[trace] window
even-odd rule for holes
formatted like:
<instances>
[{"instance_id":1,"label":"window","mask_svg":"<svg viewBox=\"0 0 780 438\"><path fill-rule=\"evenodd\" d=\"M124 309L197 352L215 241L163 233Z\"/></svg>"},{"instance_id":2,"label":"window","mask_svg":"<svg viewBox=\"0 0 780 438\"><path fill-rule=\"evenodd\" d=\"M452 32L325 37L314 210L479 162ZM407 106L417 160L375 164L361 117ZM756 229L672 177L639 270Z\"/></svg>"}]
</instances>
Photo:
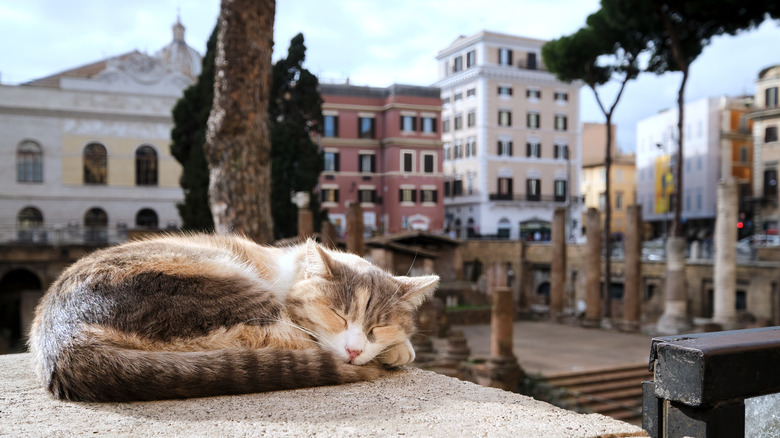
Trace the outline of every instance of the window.
<instances>
[{"instance_id":1,"label":"window","mask_svg":"<svg viewBox=\"0 0 780 438\"><path fill-rule=\"evenodd\" d=\"M42 147L37 143L29 140L21 142L17 148L17 182L43 182L43 176L42 172L43 160Z\"/></svg>"},{"instance_id":2,"label":"window","mask_svg":"<svg viewBox=\"0 0 780 438\"><path fill-rule=\"evenodd\" d=\"M472 110L468 112L467 117L467 127L471 127L475 126L476 122L476 114L474 110Z\"/></svg>"},{"instance_id":3,"label":"window","mask_svg":"<svg viewBox=\"0 0 780 438\"><path fill-rule=\"evenodd\" d=\"M26 207L19 212L17 216L17 226L21 228L29 228L42 227L44 222L43 220L43 216L40 210L34 207Z\"/></svg>"},{"instance_id":4,"label":"window","mask_svg":"<svg viewBox=\"0 0 780 438\"><path fill-rule=\"evenodd\" d=\"M416 131L417 117L409 115L401 115L401 123L400 121L401 130L404 131L411 132Z\"/></svg>"},{"instance_id":5,"label":"window","mask_svg":"<svg viewBox=\"0 0 780 438\"><path fill-rule=\"evenodd\" d=\"M461 56L459 56L453 59L453 66L452 70L454 74L463 70L463 60Z\"/></svg>"},{"instance_id":6,"label":"window","mask_svg":"<svg viewBox=\"0 0 780 438\"><path fill-rule=\"evenodd\" d=\"M453 181L452 194L454 196L461 196L463 193L463 181L459 179Z\"/></svg>"},{"instance_id":7,"label":"window","mask_svg":"<svg viewBox=\"0 0 780 438\"><path fill-rule=\"evenodd\" d=\"M534 112L529 112L527 115L527 127L531 129L539 129L540 127L540 118L538 113Z\"/></svg>"},{"instance_id":8,"label":"window","mask_svg":"<svg viewBox=\"0 0 780 438\"><path fill-rule=\"evenodd\" d=\"M748 149L745 147L741 147L740 150L740 162L743 163L747 163L748 161Z\"/></svg>"},{"instance_id":9,"label":"window","mask_svg":"<svg viewBox=\"0 0 780 438\"><path fill-rule=\"evenodd\" d=\"M533 141L531 142L527 142L526 155L529 158L541 158L541 146L539 142Z\"/></svg>"},{"instance_id":10,"label":"window","mask_svg":"<svg viewBox=\"0 0 780 438\"><path fill-rule=\"evenodd\" d=\"M433 189L423 189L420 191L421 195L421 202L426 203L436 203L437 201L437 190Z\"/></svg>"},{"instance_id":11,"label":"window","mask_svg":"<svg viewBox=\"0 0 780 438\"><path fill-rule=\"evenodd\" d=\"M322 203L339 203L339 190L336 188L322 188L320 191L320 199Z\"/></svg>"},{"instance_id":12,"label":"window","mask_svg":"<svg viewBox=\"0 0 780 438\"><path fill-rule=\"evenodd\" d=\"M330 152L326 151L324 154L324 166L323 170L331 172L338 172L340 165L340 154L337 152Z\"/></svg>"},{"instance_id":13,"label":"window","mask_svg":"<svg viewBox=\"0 0 780 438\"><path fill-rule=\"evenodd\" d=\"M512 141L510 140L499 140L497 144L498 147L497 152L499 156L511 156L513 155L512 150Z\"/></svg>"},{"instance_id":14,"label":"window","mask_svg":"<svg viewBox=\"0 0 780 438\"><path fill-rule=\"evenodd\" d=\"M538 89L528 88L530 89L527 89L526 95L529 100L539 100L541 97L541 91Z\"/></svg>"},{"instance_id":15,"label":"window","mask_svg":"<svg viewBox=\"0 0 780 438\"><path fill-rule=\"evenodd\" d=\"M425 133L435 133L436 131L436 118L434 117L423 117L421 118L422 122L422 132Z\"/></svg>"},{"instance_id":16,"label":"window","mask_svg":"<svg viewBox=\"0 0 780 438\"><path fill-rule=\"evenodd\" d=\"M513 179L508 177L500 177L497 182L498 194L498 199L507 200L511 200L513 192Z\"/></svg>"},{"instance_id":17,"label":"window","mask_svg":"<svg viewBox=\"0 0 780 438\"><path fill-rule=\"evenodd\" d=\"M476 156L476 138L474 137L469 137L467 140L465 154L466 152L466 157Z\"/></svg>"},{"instance_id":18,"label":"window","mask_svg":"<svg viewBox=\"0 0 780 438\"><path fill-rule=\"evenodd\" d=\"M510 110L499 110L498 117L498 125L502 127L511 127L512 125L511 112Z\"/></svg>"},{"instance_id":19,"label":"window","mask_svg":"<svg viewBox=\"0 0 780 438\"><path fill-rule=\"evenodd\" d=\"M568 93L566 92L555 92L554 95L554 100L558 102L564 102L568 101Z\"/></svg>"},{"instance_id":20,"label":"window","mask_svg":"<svg viewBox=\"0 0 780 438\"><path fill-rule=\"evenodd\" d=\"M532 53L527 53L526 66L527 69L533 70L537 69L537 58L536 53L530 52Z\"/></svg>"},{"instance_id":21,"label":"window","mask_svg":"<svg viewBox=\"0 0 780 438\"><path fill-rule=\"evenodd\" d=\"M510 66L513 64L513 53L511 49L505 48L499 48L499 65Z\"/></svg>"},{"instance_id":22,"label":"window","mask_svg":"<svg viewBox=\"0 0 780 438\"><path fill-rule=\"evenodd\" d=\"M766 169L764 172L764 197L776 197L778 194L778 190L777 169Z\"/></svg>"},{"instance_id":23,"label":"window","mask_svg":"<svg viewBox=\"0 0 780 438\"><path fill-rule=\"evenodd\" d=\"M334 115L324 115L323 118L324 125L323 134L324 137L338 137L338 116Z\"/></svg>"},{"instance_id":24,"label":"window","mask_svg":"<svg viewBox=\"0 0 780 438\"><path fill-rule=\"evenodd\" d=\"M470 68L476 65L476 54L475 50L472 50L466 53L466 68Z\"/></svg>"},{"instance_id":25,"label":"window","mask_svg":"<svg viewBox=\"0 0 780 438\"><path fill-rule=\"evenodd\" d=\"M462 129L462 116L461 114L457 114L454 118L454 130L458 130Z\"/></svg>"},{"instance_id":26,"label":"window","mask_svg":"<svg viewBox=\"0 0 780 438\"><path fill-rule=\"evenodd\" d=\"M375 138L375 119L372 117L358 117L358 138L369 139Z\"/></svg>"},{"instance_id":27,"label":"window","mask_svg":"<svg viewBox=\"0 0 780 438\"><path fill-rule=\"evenodd\" d=\"M360 189L358 192L359 203L376 203L376 189Z\"/></svg>"},{"instance_id":28,"label":"window","mask_svg":"<svg viewBox=\"0 0 780 438\"><path fill-rule=\"evenodd\" d=\"M508 86L499 86L498 89L498 95L501 96L505 96L507 97L512 96L512 87Z\"/></svg>"},{"instance_id":29,"label":"window","mask_svg":"<svg viewBox=\"0 0 780 438\"><path fill-rule=\"evenodd\" d=\"M416 193L417 191L413 188L400 188L399 191L399 202L413 203L416 202Z\"/></svg>"},{"instance_id":30,"label":"window","mask_svg":"<svg viewBox=\"0 0 780 438\"><path fill-rule=\"evenodd\" d=\"M436 155L429 153L423 153L423 173L435 173L435 161Z\"/></svg>"},{"instance_id":31,"label":"window","mask_svg":"<svg viewBox=\"0 0 780 438\"><path fill-rule=\"evenodd\" d=\"M142 209L136 214L135 221L135 226L138 228L157 229L159 225L158 217L155 211L151 209Z\"/></svg>"},{"instance_id":32,"label":"window","mask_svg":"<svg viewBox=\"0 0 780 438\"><path fill-rule=\"evenodd\" d=\"M558 131L566 131L567 129L567 116L565 115L556 115L555 118L555 130Z\"/></svg>"},{"instance_id":33,"label":"window","mask_svg":"<svg viewBox=\"0 0 780 438\"><path fill-rule=\"evenodd\" d=\"M766 128L765 133L765 137L764 141L765 143L778 141L778 130L777 126L771 126Z\"/></svg>"},{"instance_id":34,"label":"window","mask_svg":"<svg viewBox=\"0 0 780 438\"><path fill-rule=\"evenodd\" d=\"M155 149L150 146L142 146L136 150L135 158L136 168L136 185L143 186L156 186L158 183L158 158Z\"/></svg>"},{"instance_id":35,"label":"window","mask_svg":"<svg viewBox=\"0 0 780 438\"><path fill-rule=\"evenodd\" d=\"M454 101L456 102L461 101L463 100L463 96L462 92L456 92L454 95Z\"/></svg>"},{"instance_id":36,"label":"window","mask_svg":"<svg viewBox=\"0 0 780 438\"><path fill-rule=\"evenodd\" d=\"M457 140L456 139L455 144L453 151L453 159L463 158L462 144L462 140Z\"/></svg>"},{"instance_id":37,"label":"window","mask_svg":"<svg viewBox=\"0 0 780 438\"><path fill-rule=\"evenodd\" d=\"M451 148L450 143L444 143L443 146L444 159L447 160L448 160L452 159L451 152Z\"/></svg>"},{"instance_id":38,"label":"window","mask_svg":"<svg viewBox=\"0 0 780 438\"><path fill-rule=\"evenodd\" d=\"M624 194L621 192L616 192L615 195L615 208L618 212L619 211L623 209Z\"/></svg>"},{"instance_id":39,"label":"window","mask_svg":"<svg viewBox=\"0 0 780 438\"><path fill-rule=\"evenodd\" d=\"M106 212L99 208L93 208L86 212L84 219L85 233L84 239L88 242L106 242L108 239L108 220Z\"/></svg>"},{"instance_id":40,"label":"window","mask_svg":"<svg viewBox=\"0 0 780 438\"><path fill-rule=\"evenodd\" d=\"M557 144L555 145L554 154L554 158L557 159L569 159L569 154L568 145L564 144Z\"/></svg>"},{"instance_id":41,"label":"window","mask_svg":"<svg viewBox=\"0 0 780 438\"><path fill-rule=\"evenodd\" d=\"M541 197L540 194L540 179L530 178L526 180L526 196L527 200L532 201L539 201Z\"/></svg>"},{"instance_id":42,"label":"window","mask_svg":"<svg viewBox=\"0 0 780 438\"><path fill-rule=\"evenodd\" d=\"M107 153L106 149L102 144L92 143L86 146L83 153L83 179L85 184L100 184L105 185L107 182Z\"/></svg>"},{"instance_id":43,"label":"window","mask_svg":"<svg viewBox=\"0 0 780 438\"><path fill-rule=\"evenodd\" d=\"M554 180L554 202L565 202L567 195L567 180Z\"/></svg>"},{"instance_id":44,"label":"window","mask_svg":"<svg viewBox=\"0 0 780 438\"><path fill-rule=\"evenodd\" d=\"M778 87L770 87L765 90L765 108L774 108L778 107L779 102L778 101Z\"/></svg>"},{"instance_id":45,"label":"window","mask_svg":"<svg viewBox=\"0 0 780 438\"><path fill-rule=\"evenodd\" d=\"M375 173L375 154L359 154L359 172L364 173Z\"/></svg>"},{"instance_id":46,"label":"window","mask_svg":"<svg viewBox=\"0 0 780 438\"><path fill-rule=\"evenodd\" d=\"M414 152L402 152L402 168L403 172L414 172Z\"/></svg>"},{"instance_id":47,"label":"window","mask_svg":"<svg viewBox=\"0 0 780 438\"><path fill-rule=\"evenodd\" d=\"M448 118L442 120L442 132L445 133L449 132L450 130L450 121Z\"/></svg>"},{"instance_id":48,"label":"window","mask_svg":"<svg viewBox=\"0 0 780 438\"><path fill-rule=\"evenodd\" d=\"M702 189L698 187L696 197L696 211L701 211L702 209L703 198L702 193Z\"/></svg>"},{"instance_id":49,"label":"window","mask_svg":"<svg viewBox=\"0 0 780 438\"><path fill-rule=\"evenodd\" d=\"M472 98L476 96L476 90L475 88L471 88L466 91L466 97L468 98Z\"/></svg>"},{"instance_id":50,"label":"window","mask_svg":"<svg viewBox=\"0 0 780 438\"><path fill-rule=\"evenodd\" d=\"M442 100L443 107L444 106L448 106L450 103L450 97L444 97Z\"/></svg>"}]
</instances>

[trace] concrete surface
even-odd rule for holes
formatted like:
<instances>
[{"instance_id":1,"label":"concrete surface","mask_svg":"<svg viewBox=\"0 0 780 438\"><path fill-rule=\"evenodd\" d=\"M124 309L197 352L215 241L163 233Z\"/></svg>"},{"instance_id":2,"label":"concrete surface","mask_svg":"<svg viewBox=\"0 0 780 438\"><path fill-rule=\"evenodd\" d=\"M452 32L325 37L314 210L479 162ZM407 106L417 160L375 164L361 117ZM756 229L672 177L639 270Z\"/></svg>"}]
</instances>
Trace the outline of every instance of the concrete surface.
<instances>
[{"instance_id":1,"label":"concrete surface","mask_svg":"<svg viewBox=\"0 0 780 438\"><path fill-rule=\"evenodd\" d=\"M648 363L652 336L638 333L624 333L612 330L589 328L550 322L515 321L513 333L513 351L525 373L532 374L550 375L563 372L584 371L644 363ZM490 324L481 325L455 325L452 329L462 331L468 342L472 357L490 357ZM446 349L446 339L433 339L435 350L442 352Z\"/></svg>"},{"instance_id":2,"label":"concrete surface","mask_svg":"<svg viewBox=\"0 0 780 438\"><path fill-rule=\"evenodd\" d=\"M53 437L76 436L241 436L372 437L395 436L426 437L597 437L647 436L639 427L596 414L584 415L560 409L524 396L453 379L430 372L411 369L374 382L269 393L184 400L132 403L80 403L56 401L46 394L34 378L29 354L0 355L0 436L40 436Z\"/></svg>"}]
</instances>

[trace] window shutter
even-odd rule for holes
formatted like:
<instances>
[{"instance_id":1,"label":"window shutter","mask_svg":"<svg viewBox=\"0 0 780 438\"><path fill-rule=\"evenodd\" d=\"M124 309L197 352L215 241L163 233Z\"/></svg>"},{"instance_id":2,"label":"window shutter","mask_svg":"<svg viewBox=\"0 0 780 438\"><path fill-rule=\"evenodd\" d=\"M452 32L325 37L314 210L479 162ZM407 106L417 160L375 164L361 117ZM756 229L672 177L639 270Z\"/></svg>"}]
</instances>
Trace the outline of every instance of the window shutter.
<instances>
[{"instance_id":1,"label":"window shutter","mask_svg":"<svg viewBox=\"0 0 780 438\"><path fill-rule=\"evenodd\" d=\"M513 65L513 50L509 49L508 50L508 61L509 65Z\"/></svg>"},{"instance_id":2,"label":"window shutter","mask_svg":"<svg viewBox=\"0 0 780 438\"><path fill-rule=\"evenodd\" d=\"M564 145L564 158L568 160L569 158L569 150L568 145Z\"/></svg>"},{"instance_id":3,"label":"window shutter","mask_svg":"<svg viewBox=\"0 0 780 438\"><path fill-rule=\"evenodd\" d=\"M513 143L514 142L510 141L508 143L508 154L509 156L513 156Z\"/></svg>"},{"instance_id":4,"label":"window shutter","mask_svg":"<svg viewBox=\"0 0 780 438\"><path fill-rule=\"evenodd\" d=\"M340 172L340 153L335 153L333 154L334 158L334 171L338 172L339 170Z\"/></svg>"},{"instance_id":5,"label":"window shutter","mask_svg":"<svg viewBox=\"0 0 780 438\"><path fill-rule=\"evenodd\" d=\"M403 202L404 201L403 190L404 189L399 189L399 202Z\"/></svg>"},{"instance_id":6,"label":"window shutter","mask_svg":"<svg viewBox=\"0 0 780 438\"><path fill-rule=\"evenodd\" d=\"M412 189L411 191L412 201L413 202L417 202L417 199L416 194L417 196L417 191Z\"/></svg>"},{"instance_id":7,"label":"window shutter","mask_svg":"<svg viewBox=\"0 0 780 438\"><path fill-rule=\"evenodd\" d=\"M512 126L512 115L511 111L508 111L507 114L507 126Z\"/></svg>"},{"instance_id":8,"label":"window shutter","mask_svg":"<svg viewBox=\"0 0 780 438\"><path fill-rule=\"evenodd\" d=\"M412 117L412 130L416 132L417 130L417 117L415 116L416 117Z\"/></svg>"},{"instance_id":9,"label":"window shutter","mask_svg":"<svg viewBox=\"0 0 780 438\"><path fill-rule=\"evenodd\" d=\"M375 155L371 155L370 166L371 166L370 170L372 173L376 172L376 157Z\"/></svg>"},{"instance_id":10,"label":"window shutter","mask_svg":"<svg viewBox=\"0 0 780 438\"><path fill-rule=\"evenodd\" d=\"M437 127L438 121L436 117L432 118L432 132L435 133L437 132Z\"/></svg>"},{"instance_id":11,"label":"window shutter","mask_svg":"<svg viewBox=\"0 0 780 438\"><path fill-rule=\"evenodd\" d=\"M502 143L503 142L499 141L497 143L497 155L501 155L502 151Z\"/></svg>"},{"instance_id":12,"label":"window shutter","mask_svg":"<svg viewBox=\"0 0 780 438\"><path fill-rule=\"evenodd\" d=\"M560 148L563 146L559 145L555 145L554 152L554 158L557 159L559 158L560 152L559 154Z\"/></svg>"},{"instance_id":13,"label":"window shutter","mask_svg":"<svg viewBox=\"0 0 780 438\"><path fill-rule=\"evenodd\" d=\"M512 87L508 87L509 95L510 96L512 96L513 92L513 88Z\"/></svg>"},{"instance_id":14,"label":"window shutter","mask_svg":"<svg viewBox=\"0 0 780 438\"><path fill-rule=\"evenodd\" d=\"M334 200L335 202L339 202L339 189L334 189Z\"/></svg>"},{"instance_id":15,"label":"window shutter","mask_svg":"<svg viewBox=\"0 0 780 438\"><path fill-rule=\"evenodd\" d=\"M402 132L404 129L404 117L403 115L399 115L399 127Z\"/></svg>"},{"instance_id":16,"label":"window shutter","mask_svg":"<svg viewBox=\"0 0 780 438\"><path fill-rule=\"evenodd\" d=\"M337 137L339 136L339 125L338 120L339 122L339 118L338 116L334 116L334 136Z\"/></svg>"},{"instance_id":17,"label":"window shutter","mask_svg":"<svg viewBox=\"0 0 780 438\"><path fill-rule=\"evenodd\" d=\"M526 155L527 157L531 157L531 143L529 142L527 143L526 144Z\"/></svg>"}]
</instances>

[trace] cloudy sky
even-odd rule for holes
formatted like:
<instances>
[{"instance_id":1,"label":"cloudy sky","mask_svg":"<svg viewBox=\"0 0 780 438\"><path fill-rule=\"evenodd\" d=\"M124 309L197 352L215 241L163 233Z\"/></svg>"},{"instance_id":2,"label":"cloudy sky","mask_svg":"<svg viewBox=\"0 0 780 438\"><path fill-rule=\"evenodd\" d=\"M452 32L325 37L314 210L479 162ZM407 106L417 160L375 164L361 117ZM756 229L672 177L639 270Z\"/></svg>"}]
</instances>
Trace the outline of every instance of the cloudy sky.
<instances>
[{"instance_id":1,"label":"cloudy sky","mask_svg":"<svg viewBox=\"0 0 780 438\"><path fill-rule=\"evenodd\" d=\"M599 8L599 0L483 0L479 2L462 0L278 0L275 23L276 59L285 54L290 40L298 31L304 34L307 47L307 67L325 81L343 81L348 77L353 84L383 86L398 83L429 85L437 80L436 53L460 36L488 30L550 40L573 32L583 25L587 16ZM185 26L187 43L202 52L219 13L219 0L33 0L0 2L0 83L16 84L136 49L152 53L169 42L178 10ZM780 28L776 22L767 22L757 29L734 37L719 37L712 42L692 67L686 95L688 99L728 95L752 94L758 71L766 66L780 64ZM675 105L680 74L667 74L663 76L644 75L628 85L615 116L620 148L634 150L635 125L638 120ZM586 122L604 122L590 89L582 88L582 120ZM614 88L607 86L603 93L608 101Z\"/></svg>"}]
</instances>

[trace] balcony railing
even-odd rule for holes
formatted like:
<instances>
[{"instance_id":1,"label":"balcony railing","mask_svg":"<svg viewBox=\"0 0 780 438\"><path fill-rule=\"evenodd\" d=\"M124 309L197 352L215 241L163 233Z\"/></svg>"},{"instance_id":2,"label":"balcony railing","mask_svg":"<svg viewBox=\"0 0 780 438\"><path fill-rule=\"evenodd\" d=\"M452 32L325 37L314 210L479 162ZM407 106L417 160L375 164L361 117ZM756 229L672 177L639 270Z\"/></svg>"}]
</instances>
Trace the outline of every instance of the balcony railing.
<instances>
[{"instance_id":1,"label":"balcony railing","mask_svg":"<svg viewBox=\"0 0 780 438\"><path fill-rule=\"evenodd\" d=\"M538 196L523 194L515 194L491 193L488 200L495 201L531 202L550 203L565 203L567 200L567 196L545 195L538 195ZM580 202L583 197L571 196L568 200L573 204Z\"/></svg>"}]
</instances>

